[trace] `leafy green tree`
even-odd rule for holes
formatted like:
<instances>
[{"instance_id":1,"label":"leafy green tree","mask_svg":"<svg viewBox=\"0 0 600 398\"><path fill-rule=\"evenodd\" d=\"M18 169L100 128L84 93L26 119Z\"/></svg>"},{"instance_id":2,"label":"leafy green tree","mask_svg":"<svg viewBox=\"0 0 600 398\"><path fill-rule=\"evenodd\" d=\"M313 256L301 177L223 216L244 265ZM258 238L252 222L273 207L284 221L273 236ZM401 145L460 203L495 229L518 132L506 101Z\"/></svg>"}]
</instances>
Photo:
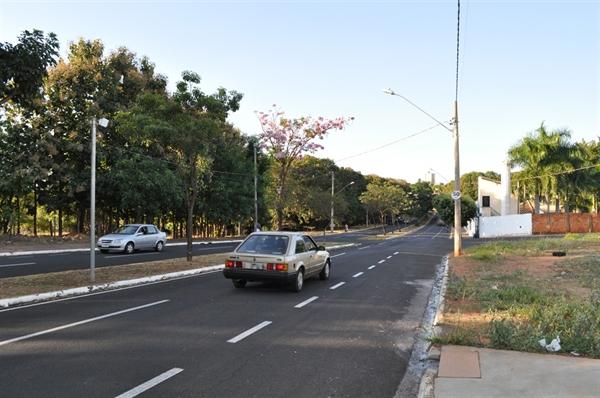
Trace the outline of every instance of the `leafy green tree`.
<instances>
[{"instance_id":1,"label":"leafy green tree","mask_svg":"<svg viewBox=\"0 0 600 398\"><path fill-rule=\"evenodd\" d=\"M441 194L434 197L432 203L438 213L439 218L448 226L454 227L454 214L455 206L454 201L450 195L446 194ZM461 197L461 227L467 226L468 222L476 217L477 213L477 206L473 199L468 196Z\"/></svg>"},{"instance_id":2,"label":"leafy green tree","mask_svg":"<svg viewBox=\"0 0 600 398\"><path fill-rule=\"evenodd\" d=\"M26 30L19 37L19 43L15 45L8 43L0 43L0 106L10 101L19 106L27 107L40 97L42 92L43 81L47 74L47 68L56 64L56 57L58 57L59 43L55 33L50 33L46 37L42 31L36 30L30 32Z\"/></svg>"},{"instance_id":3,"label":"leafy green tree","mask_svg":"<svg viewBox=\"0 0 600 398\"><path fill-rule=\"evenodd\" d=\"M220 88L213 95L206 95L196 85L200 83L200 76L193 72L183 71L181 81L177 83L177 89L171 98L158 94L143 94L138 97L136 106L130 110L122 113L119 119L120 129L124 134L142 141L150 142L162 151L167 159L174 163L181 180L187 209L186 237L187 241L187 260L192 261L192 244L194 212L198 195L209 177L211 165L214 161L213 157L215 141L220 138L221 124L225 122L228 113L237 111L243 95L234 91L228 93L226 89Z\"/></svg>"},{"instance_id":4,"label":"leafy green tree","mask_svg":"<svg viewBox=\"0 0 600 398\"><path fill-rule=\"evenodd\" d=\"M385 219L387 214L398 214L402 212L402 208L406 206L407 198L405 191L398 184L389 184L385 185L380 183L369 183L365 192L360 195L359 199L370 213L378 214L381 220L384 235L386 235Z\"/></svg>"},{"instance_id":5,"label":"leafy green tree","mask_svg":"<svg viewBox=\"0 0 600 398\"><path fill-rule=\"evenodd\" d=\"M209 176L205 182L204 187L199 193L197 211L205 225L214 224L222 231L231 223L235 222L244 224L248 229L253 224L254 214L254 174L253 145L257 144L256 140L250 141L245 137L232 125L228 123L220 123L219 136L215 138L212 150L212 161ZM260 190L262 199L265 186L261 180ZM262 154L257 152L257 162L261 160Z\"/></svg>"},{"instance_id":6,"label":"leafy green tree","mask_svg":"<svg viewBox=\"0 0 600 398\"><path fill-rule=\"evenodd\" d=\"M406 209L404 214L408 214L412 219L419 219L427 215L432 208L433 188L430 182L418 180L418 182L410 185L410 190L407 194L409 207Z\"/></svg>"},{"instance_id":7,"label":"leafy green tree","mask_svg":"<svg viewBox=\"0 0 600 398\"><path fill-rule=\"evenodd\" d=\"M508 154L511 165L522 168L521 178L519 182L523 184L523 187L533 194L535 199L535 214L539 213L539 202L540 195L544 194L549 211L550 191L557 191L557 182L556 175L565 165L565 160L568 159L571 148L569 141L571 135L570 131L563 129L548 131L543 123L536 131L529 133L510 148Z\"/></svg>"},{"instance_id":8,"label":"leafy green tree","mask_svg":"<svg viewBox=\"0 0 600 398\"><path fill-rule=\"evenodd\" d=\"M144 57L141 61L124 47L106 57L101 40L87 41L82 39L70 45L67 57L50 70L45 87L46 98L44 103L49 147L47 152L40 154L52 161L51 175L43 182L44 187L40 195L40 201L49 212L58 211L59 231L62 235L62 215L76 215L78 220L78 231L83 231L89 202L91 145L90 140L92 117L106 117L113 120L115 113L128 108L141 92L166 93L166 79L154 73L154 66ZM97 168L98 184L102 184L104 189L98 191L97 202L103 205L97 209L100 216L108 226L119 220L107 220L104 210L116 217L116 211L122 204L122 198L117 196L130 186L111 187L109 174L113 165L115 174L124 166L124 161L138 155L147 156L147 149L140 145L135 149L129 141L115 130L112 125L99 131L97 139L97 150L98 164ZM134 214L126 210L124 214Z\"/></svg>"}]
</instances>

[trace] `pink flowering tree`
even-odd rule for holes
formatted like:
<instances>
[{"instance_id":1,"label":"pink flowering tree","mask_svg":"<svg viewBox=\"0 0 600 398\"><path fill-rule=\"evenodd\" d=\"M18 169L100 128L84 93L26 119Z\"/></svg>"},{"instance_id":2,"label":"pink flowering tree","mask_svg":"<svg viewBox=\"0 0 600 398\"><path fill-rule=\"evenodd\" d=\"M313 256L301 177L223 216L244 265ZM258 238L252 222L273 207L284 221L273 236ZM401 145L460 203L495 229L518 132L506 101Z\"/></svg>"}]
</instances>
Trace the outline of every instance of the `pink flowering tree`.
<instances>
[{"instance_id":1,"label":"pink flowering tree","mask_svg":"<svg viewBox=\"0 0 600 398\"><path fill-rule=\"evenodd\" d=\"M274 103L268 112L255 111L262 128L262 132L259 136L260 147L267 150L273 157L276 163L276 184L275 207L278 229L282 230L284 209L287 202L288 193L287 184L287 178L294 162L302 158L304 154L313 154L324 147L315 140L324 140L328 132L335 130L343 130L347 124L355 118L351 117L340 117L332 119L305 117L297 119L289 119L284 117L284 112L277 109Z\"/></svg>"}]
</instances>

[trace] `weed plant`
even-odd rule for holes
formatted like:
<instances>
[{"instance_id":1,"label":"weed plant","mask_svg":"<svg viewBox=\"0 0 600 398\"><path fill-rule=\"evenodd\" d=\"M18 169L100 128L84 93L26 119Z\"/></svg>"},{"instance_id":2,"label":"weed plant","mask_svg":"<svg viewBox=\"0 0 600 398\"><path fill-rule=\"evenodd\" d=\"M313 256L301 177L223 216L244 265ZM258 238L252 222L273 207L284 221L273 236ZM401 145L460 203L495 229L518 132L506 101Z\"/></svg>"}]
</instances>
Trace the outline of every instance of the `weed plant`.
<instances>
[{"instance_id":1,"label":"weed plant","mask_svg":"<svg viewBox=\"0 0 600 398\"><path fill-rule=\"evenodd\" d=\"M448 344L482 346L493 348L529 352L547 352L539 341L544 338L548 343L558 335L563 352L573 352L592 358L600 359L600 234L583 235L570 234L562 238L525 239L517 241L496 241L469 249L465 253L473 263L469 277L458 277L452 271L452 261L446 288L446 300L462 300L491 319L483 328L464 321L461 315L461 308L445 308L452 312L451 316L444 316L443 332L430 340L437 344ZM548 255L558 250L568 254L554 265L558 274L543 278L528 273L526 257ZM517 261L522 257L523 267L509 273L501 273L501 264Z\"/></svg>"}]
</instances>

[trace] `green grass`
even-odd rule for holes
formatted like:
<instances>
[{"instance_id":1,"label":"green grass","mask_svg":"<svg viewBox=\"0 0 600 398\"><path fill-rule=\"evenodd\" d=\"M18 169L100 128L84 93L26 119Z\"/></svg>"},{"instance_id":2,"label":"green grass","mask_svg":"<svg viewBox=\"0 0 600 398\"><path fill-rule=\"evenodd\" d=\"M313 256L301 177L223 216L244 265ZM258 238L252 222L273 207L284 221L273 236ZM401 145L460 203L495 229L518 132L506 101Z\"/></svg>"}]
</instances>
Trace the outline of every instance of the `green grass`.
<instances>
[{"instance_id":1,"label":"green grass","mask_svg":"<svg viewBox=\"0 0 600 398\"><path fill-rule=\"evenodd\" d=\"M575 352L588 357L600 359L600 234L581 235L570 234L562 238L545 238L514 241L497 241L467 250L466 255L474 262L472 268L473 276L460 278L453 274L451 268L447 284L446 301L466 299L482 313L488 314L492 320L487 325L475 327L461 321L460 309L447 305L453 312L454 317L444 317L454 320L441 327L447 330L431 339L432 343L484 346L492 348L530 352L547 352L538 341L545 338L548 343L559 335L563 352ZM563 251L568 254L558 263L556 272L550 277L541 278L527 273L527 257L548 255L556 251ZM501 273L501 264L508 261L518 261L522 258L523 267L509 273Z\"/></svg>"}]
</instances>

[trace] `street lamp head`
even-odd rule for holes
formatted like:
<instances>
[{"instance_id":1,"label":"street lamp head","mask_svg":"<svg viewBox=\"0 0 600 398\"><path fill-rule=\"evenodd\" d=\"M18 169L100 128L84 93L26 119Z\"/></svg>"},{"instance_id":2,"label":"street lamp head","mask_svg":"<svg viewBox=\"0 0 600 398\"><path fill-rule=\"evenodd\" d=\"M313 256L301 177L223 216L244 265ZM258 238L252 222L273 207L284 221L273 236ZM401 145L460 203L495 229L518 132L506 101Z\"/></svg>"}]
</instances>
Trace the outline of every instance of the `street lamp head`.
<instances>
[{"instance_id":1,"label":"street lamp head","mask_svg":"<svg viewBox=\"0 0 600 398\"><path fill-rule=\"evenodd\" d=\"M388 88L389 89L382 89L383 92L387 94L393 95L395 94L394 91Z\"/></svg>"},{"instance_id":2,"label":"street lamp head","mask_svg":"<svg viewBox=\"0 0 600 398\"><path fill-rule=\"evenodd\" d=\"M98 124L102 127L107 127L109 120L105 118L101 118L100 120L99 118Z\"/></svg>"},{"instance_id":3,"label":"street lamp head","mask_svg":"<svg viewBox=\"0 0 600 398\"><path fill-rule=\"evenodd\" d=\"M350 184L350 185L354 184L354 182L353 180Z\"/></svg>"}]
</instances>

